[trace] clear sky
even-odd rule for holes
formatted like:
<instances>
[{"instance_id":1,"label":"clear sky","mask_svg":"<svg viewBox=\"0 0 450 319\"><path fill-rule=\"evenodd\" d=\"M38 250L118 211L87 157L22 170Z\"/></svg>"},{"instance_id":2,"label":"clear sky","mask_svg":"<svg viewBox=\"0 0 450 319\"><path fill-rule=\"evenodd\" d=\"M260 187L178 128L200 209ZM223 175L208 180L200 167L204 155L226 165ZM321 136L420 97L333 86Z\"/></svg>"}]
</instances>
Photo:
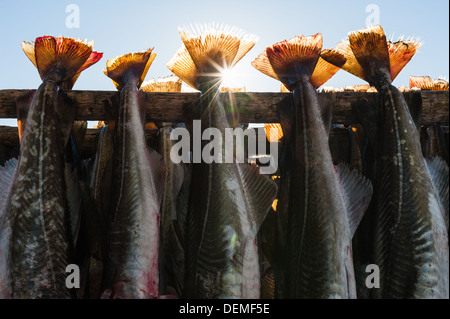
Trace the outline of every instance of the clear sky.
<instances>
[{"instance_id":1,"label":"clear sky","mask_svg":"<svg viewBox=\"0 0 450 319\"><path fill-rule=\"evenodd\" d=\"M235 79L229 85L237 87L245 86L247 91L262 92L278 92L280 88L279 82L264 75L252 67L250 63L268 46L285 39L289 39L296 35L322 33L324 41L324 48L332 48L338 42L346 38L348 33L366 26L366 19L375 11L365 12L369 5L376 5L379 10L379 21L387 36L396 40L402 35L420 38L424 45L393 83L398 86L403 85L408 86L409 75L428 75L435 79L440 76L449 77L449 4L447 0L369 0L331 0L311 1L289 0L221 0L166 1L140 0L107 1L103 0L37 0L0 0L0 33L1 37L0 62L0 89L36 89L41 82L36 69L23 53L20 45L22 41L31 41L42 35L60 35L93 40L95 51L104 52L103 60L82 73L73 90L115 90L113 84L102 72L107 60L116 56L153 47L157 56L147 75L147 79L167 76L171 74L165 65L181 45L178 27L192 24L213 22L235 26L259 36L259 40L255 46L234 68ZM341 70L328 82L327 86L339 87L364 83L363 81ZM79 28L68 28L66 21L71 13L65 12L69 4L76 4L80 11Z\"/></svg>"}]
</instances>

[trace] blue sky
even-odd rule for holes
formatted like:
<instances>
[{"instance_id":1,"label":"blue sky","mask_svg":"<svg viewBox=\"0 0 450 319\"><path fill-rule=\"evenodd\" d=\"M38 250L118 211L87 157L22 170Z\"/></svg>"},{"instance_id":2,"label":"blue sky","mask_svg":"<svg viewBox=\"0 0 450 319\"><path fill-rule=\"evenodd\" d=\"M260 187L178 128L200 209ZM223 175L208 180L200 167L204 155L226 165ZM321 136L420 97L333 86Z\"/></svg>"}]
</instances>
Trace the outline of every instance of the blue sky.
<instances>
[{"instance_id":1,"label":"blue sky","mask_svg":"<svg viewBox=\"0 0 450 319\"><path fill-rule=\"evenodd\" d=\"M167 76L171 74L166 67L167 62L181 45L177 27L198 23L214 22L235 26L259 36L259 40L253 49L235 66L234 73L236 77L230 85L247 87L247 91L262 92L278 92L280 88L279 82L266 76L253 68L250 64L267 46L296 35L322 33L324 40L324 48L332 48L350 32L366 26L366 19L370 13L366 12L366 7L371 4L378 5L380 22L388 37L394 35L394 40L402 35L421 38L423 45L419 52L394 81L395 86L408 85L409 75L429 75L433 78L449 75L449 4L447 0L420 1L416 0L373 0L369 1L343 0L302 1L296 0L239 0L208 1L200 0L187 1L175 0L167 1L139 0L117 1L89 0L72 0L68 1L54 0L27 1L21 0L0 0L0 30L1 34L0 67L0 89L28 89L37 88L41 81L35 68L22 52L20 44L24 40L31 41L42 35L59 35L84 38L95 41L95 51L104 52L103 60L82 73L73 90L114 90L113 84L102 72L107 60L121 54L137 51L152 47L157 56L147 75L147 79ZM341 70L328 82L327 86L339 87L364 83L363 81ZM74 3L80 8L80 28L66 28L67 15L66 6Z\"/></svg>"}]
</instances>

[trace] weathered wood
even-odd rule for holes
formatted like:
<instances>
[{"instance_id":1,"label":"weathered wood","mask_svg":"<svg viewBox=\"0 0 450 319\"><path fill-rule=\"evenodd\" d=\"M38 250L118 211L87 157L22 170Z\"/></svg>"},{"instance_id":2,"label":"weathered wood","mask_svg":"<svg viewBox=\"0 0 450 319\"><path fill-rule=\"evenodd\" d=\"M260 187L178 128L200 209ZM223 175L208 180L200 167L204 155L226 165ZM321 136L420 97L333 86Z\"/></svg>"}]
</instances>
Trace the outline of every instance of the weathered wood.
<instances>
[{"instance_id":1,"label":"weathered wood","mask_svg":"<svg viewBox=\"0 0 450 319\"><path fill-rule=\"evenodd\" d=\"M329 142L333 157L338 162L343 160L342 158L348 150L349 137L347 128L342 128L338 127L330 129L330 140ZM89 158L95 154L97 146L97 139L100 129L87 129L83 143L80 150L81 158ZM11 147L19 147L19 140L17 127L4 126L0 126L0 146ZM147 142L148 144L151 138L157 134L158 130L156 129L146 129L145 131ZM448 126L443 126L444 132L448 135L449 128Z\"/></svg>"},{"instance_id":2,"label":"weathered wood","mask_svg":"<svg viewBox=\"0 0 450 319\"><path fill-rule=\"evenodd\" d=\"M234 115L230 114L229 117L241 123L262 123L279 122L277 107L280 103L291 103L290 93L242 93L226 93L220 94L225 105L233 104L235 106L227 108L237 110ZM199 99L199 93L143 93L143 100L147 105L147 121L182 122L186 120L186 110ZM77 119L95 121L112 119L114 116L115 104L117 100L117 92L111 91L72 91L67 94L76 101L78 105ZM423 102L422 123L426 125L433 123L448 123L449 109L449 91L422 91ZM351 114L351 103L363 97L370 97L377 93L355 92L336 92L336 104L334 108L333 123L348 124L356 123ZM0 118L16 118L15 101L30 90L0 90Z\"/></svg>"},{"instance_id":3,"label":"weathered wood","mask_svg":"<svg viewBox=\"0 0 450 319\"><path fill-rule=\"evenodd\" d=\"M87 129L85 137L80 149L81 157L83 158L87 158L94 155L96 151L97 147L97 139L100 129ZM11 147L15 147L19 146L19 140L17 127L5 126L0 126L0 145ZM150 129L145 131L147 141L158 132L158 129Z\"/></svg>"}]
</instances>

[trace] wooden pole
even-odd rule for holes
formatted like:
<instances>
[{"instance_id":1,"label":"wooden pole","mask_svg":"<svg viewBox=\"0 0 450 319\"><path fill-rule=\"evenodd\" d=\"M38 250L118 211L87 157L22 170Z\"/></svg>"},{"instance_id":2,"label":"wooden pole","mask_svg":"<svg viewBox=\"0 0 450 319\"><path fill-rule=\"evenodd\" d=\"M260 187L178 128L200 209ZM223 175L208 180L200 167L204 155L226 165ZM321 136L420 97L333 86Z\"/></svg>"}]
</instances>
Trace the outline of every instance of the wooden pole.
<instances>
[{"instance_id":1,"label":"wooden pole","mask_svg":"<svg viewBox=\"0 0 450 319\"><path fill-rule=\"evenodd\" d=\"M222 93L221 97L230 112L229 116L234 122L247 123L279 123L278 105L282 103L291 103L290 93L240 93ZM154 93L142 92L143 101L147 106L147 120L157 122L183 122L188 119L189 109L199 99L199 93ZM72 91L67 94L78 103L77 120L87 120L92 121L109 120L114 118L115 105L117 101L117 91ZM421 91L423 103L422 124L427 125L433 123L448 123L449 109L449 91ZM333 123L348 125L357 123L351 114L351 103L365 97L372 100L378 93L354 92L337 92L333 116ZM0 118L16 118L16 112L15 101L22 96L29 92L29 90L0 90ZM318 93L322 95L331 93ZM230 110L235 110L233 115ZM406 97L410 93L405 93Z\"/></svg>"}]
</instances>

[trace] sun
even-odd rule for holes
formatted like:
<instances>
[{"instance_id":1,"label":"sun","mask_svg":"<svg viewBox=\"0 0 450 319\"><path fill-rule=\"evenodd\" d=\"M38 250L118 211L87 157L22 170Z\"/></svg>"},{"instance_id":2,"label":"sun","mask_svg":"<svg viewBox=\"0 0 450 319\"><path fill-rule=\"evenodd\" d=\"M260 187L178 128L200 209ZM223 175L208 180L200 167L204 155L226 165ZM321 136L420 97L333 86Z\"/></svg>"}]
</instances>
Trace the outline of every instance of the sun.
<instances>
[{"instance_id":1,"label":"sun","mask_svg":"<svg viewBox=\"0 0 450 319\"><path fill-rule=\"evenodd\" d=\"M239 76L238 72L234 71L236 70L232 68L226 68L222 70L221 71L221 76L223 80L222 82L222 86L225 87L230 87L234 88L239 86Z\"/></svg>"}]
</instances>

